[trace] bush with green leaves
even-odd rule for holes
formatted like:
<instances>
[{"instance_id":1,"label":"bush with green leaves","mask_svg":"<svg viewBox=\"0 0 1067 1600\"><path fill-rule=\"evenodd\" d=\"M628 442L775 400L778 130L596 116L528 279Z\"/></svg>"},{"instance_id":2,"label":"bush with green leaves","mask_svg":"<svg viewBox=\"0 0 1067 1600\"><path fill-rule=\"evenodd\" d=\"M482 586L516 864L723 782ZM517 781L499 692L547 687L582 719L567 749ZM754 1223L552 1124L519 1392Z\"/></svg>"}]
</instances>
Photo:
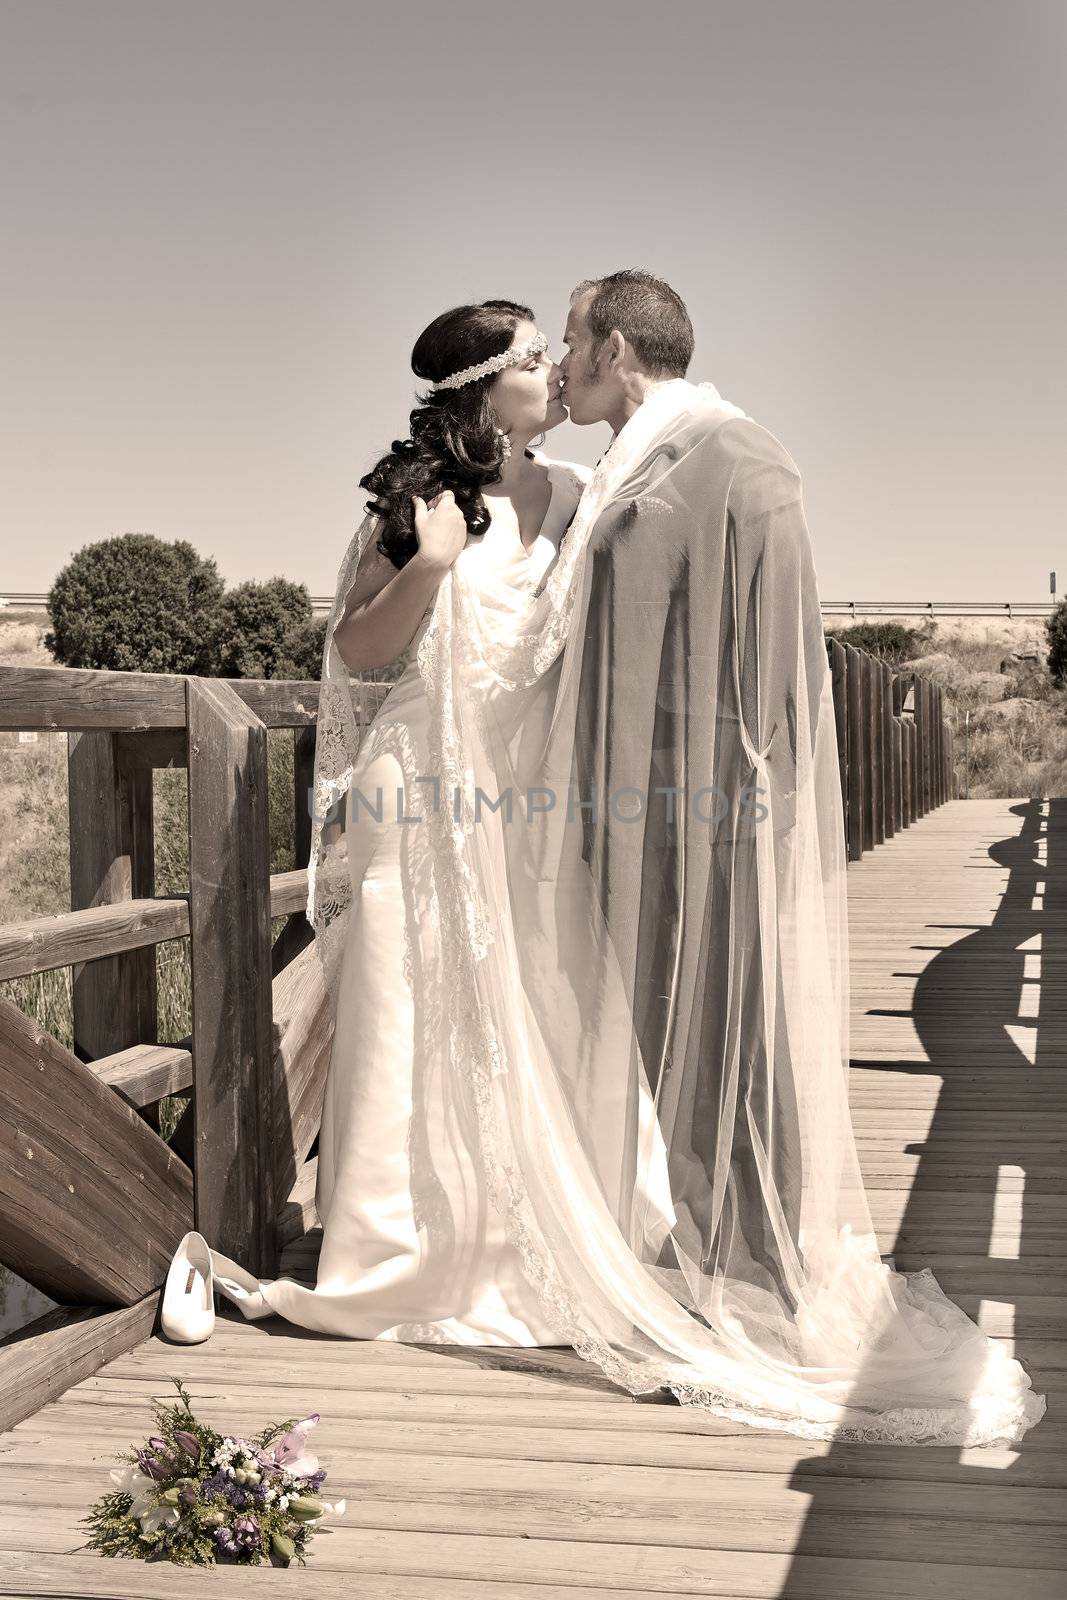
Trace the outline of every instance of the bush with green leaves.
<instances>
[{"instance_id":1,"label":"bush with green leaves","mask_svg":"<svg viewBox=\"0 0 1067 1600\"><path fill-rule=\"evenodd\" d=\"M856 624L846 628L832 626L826 630L827 637L834 638L844 645L849 645L889 664L894 664L915 657L919 648L919 636L915 630L894 622Z\"/></svg>"},{"instance_id":2,"label":"bush with green leaves","mask_svg":"<svg viewBox=\"0 0 1067 1600\"><path fill-rule=\"evenodd\" d=\"M57 576L46 598L52 625L43 642L59 664L70 667L214 676L222 626L224 585L213 559L201 557L188 541L165 542L150 534L128 533L89 544L77 552Z\"/></svg>"},{"instance_id":3,"label":"bush with green leaves","mask_svg":"<svg viewBox=\"0 0 1067 1600\"><path fill-rule=\"evenodd\" d=\"M311 599L307 587L278 577L262 582L246 581L225 594L222 605L224 622L215 669L217 677L235 678L319 680L327 621L313 619Z\"/></svg>"},{"instance_id":4,"label":"bush with green leaves","mask_svg":"<svg viewBox=\"0 0 1067 1600\"><path fill-rule=\"evenodd\" d=\"M314 619L308 588L281 578L243 583L227 592L213 559L203 559L187 541L165 542L152 535L128 533L83 547L58 574L46 601L53 625L43 641L59 664L74 667L249 679L319 680L327 621Z\"/></svg>"},{"instance_id":5,"label":"bush with green leaves","mask_svg":"<svg viewBox=\"0 0 1067 1600\"><path fill-rule=\"evenodd\" d=\"M1049 645L1048 671L1054 683L1061 686L1067 685L1067 600L1060 603L1046 620L1045 626Z\"/></svg>"}]
</instances>

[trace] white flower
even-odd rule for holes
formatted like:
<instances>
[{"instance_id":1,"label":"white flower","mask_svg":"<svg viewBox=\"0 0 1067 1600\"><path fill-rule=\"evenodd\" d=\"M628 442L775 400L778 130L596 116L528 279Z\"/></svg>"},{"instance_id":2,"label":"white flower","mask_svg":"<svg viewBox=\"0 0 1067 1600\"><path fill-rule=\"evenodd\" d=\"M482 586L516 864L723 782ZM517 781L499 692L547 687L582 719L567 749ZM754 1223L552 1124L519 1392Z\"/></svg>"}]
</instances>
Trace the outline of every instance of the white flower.
<instances>
[{"instance_id":1,"label":"white flower","mask_svg":"<svg viewBox=\"0 0 1067 1600\"><path fill-rule=\"evenodd\" d=\"M344 1514L346 1507L346 1500L343 1498L333 1503L323 1500L323 1504L326 1511L338 1515Z\"/></svg>"},{"instance_id":2,"label":"white flower","mask_svg":"<svg viewBox=\"0 0 1067 1600\"><path fill-rule=\"evenodd\" d=\"M180 1518L180 1512L176 1507L165 1505L160 1505L151 1508L140 1517L141 1528L144 1535L150 1535L156 1532L161 1528L177 1522Z\"/></svg>"},{"instance_id":3,"label":"white flower","mask_svg":"<svg viewBox=\"0 0 1067 1600\"><path fill-rule=\"evenodd\" d=\"M151 1503L150 1496L157 1490L155 1480L145 1474L134 1464L128 1464L124 1469L111 1471L109 1475L120 1491L133 1497L128 1514L139 1519L141 1514Z\"/></svg>"},{"instance_id":4,"label":"white flower","mask_svg":"<svg viewBox=\"0 0 1067 1600\"><path fill-rule=\"evenodd\" d=\"M150 1534L179 1520L181 1513L176 1507L154 1504L154 1497L158 1489L157 1483L130 1463L124 1469L111 1471L109 1475L120 1491L132 1497L128 1514L140 1522L143 1533Z\"/></svg>"},{"instance_id":5,"label":"white flower","mask_svg":"<svg viewBox=\"0 0 1067 1600\"><path fill-rule=\"evenodd\" d=\"M283 1494L278 1497L278 1508L283 1511L288 1508L289 1500L290 1496Z\"/></svg>"}]
</instances>

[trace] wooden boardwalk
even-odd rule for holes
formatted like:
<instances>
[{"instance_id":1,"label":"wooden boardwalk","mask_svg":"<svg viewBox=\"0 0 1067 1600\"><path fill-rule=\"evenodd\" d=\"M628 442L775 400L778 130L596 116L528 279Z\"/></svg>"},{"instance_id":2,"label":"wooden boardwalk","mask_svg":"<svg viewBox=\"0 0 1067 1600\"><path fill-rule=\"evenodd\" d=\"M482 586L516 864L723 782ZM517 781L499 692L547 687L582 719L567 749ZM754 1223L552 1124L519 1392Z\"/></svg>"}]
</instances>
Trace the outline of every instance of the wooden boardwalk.
<instances>
[{"instance_id":1,"label":"wooden boardwalk","mask_svg":"<svg viewBox=\"0 0 1067 1600\"><path fill-rule=\"evenodd\" d=\"M220 1317L212 1341L185 1348L151 1336L0 1437L0 1595L137 1596L272 1591L376 1600L579 1600L602 1595L878 1600L939 1595L955 1600L1051 1600L1064 1594L1067 1376L1063 1086L1067 1049L1067 801L949 801L850 867L854 1114L881 1245L904 1268L932 1265L947 1291L1027 1363L1050 1411L1016 1451L821 1444L751 1430L660 1399L636 1402L567 1350L459 1350L334 1340L283 1325ZM224 1428L253 1431L273 1416L323 1413L312 1444L330 1470L327 1492L348 1497L348 1513L314 1541L308 1569L195 1572L71 1553L84 1537L76 1519L105 1488L115 1454L151 1432L151 1398L173 1398L169 1374L183 1375L202 1411ZM282 1270L311 1270L315 1235L291 1246Z\"/></svg>"}]
</instances>

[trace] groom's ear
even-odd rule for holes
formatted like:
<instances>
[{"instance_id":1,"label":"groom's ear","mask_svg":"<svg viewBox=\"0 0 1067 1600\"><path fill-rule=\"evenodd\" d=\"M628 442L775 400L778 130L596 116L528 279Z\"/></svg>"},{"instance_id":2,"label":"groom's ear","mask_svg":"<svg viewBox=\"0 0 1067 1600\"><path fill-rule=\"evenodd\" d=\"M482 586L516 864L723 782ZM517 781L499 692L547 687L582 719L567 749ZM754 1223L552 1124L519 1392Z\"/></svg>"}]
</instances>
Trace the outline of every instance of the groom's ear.
<instances>
[{"instance_id":1,"label":"groom's ear","mask_svg":"<svg viewBox=\"0 0 1067 1600\"><path fill-rule=\"evenodd\" d=\"M625 338L618 329L613 329L605 342L609 366L618 367L625 359L628 347Z\"/></svg>"}]
</instances>

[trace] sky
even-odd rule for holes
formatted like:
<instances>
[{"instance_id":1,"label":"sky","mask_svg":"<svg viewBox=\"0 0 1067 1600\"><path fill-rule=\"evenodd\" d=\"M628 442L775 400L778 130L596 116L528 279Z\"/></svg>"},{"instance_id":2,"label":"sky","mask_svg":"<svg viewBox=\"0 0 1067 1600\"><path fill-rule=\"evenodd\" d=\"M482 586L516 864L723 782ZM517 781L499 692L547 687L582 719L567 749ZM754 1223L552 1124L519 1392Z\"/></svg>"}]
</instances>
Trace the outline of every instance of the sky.
<instances>
[{"instance_id":1,"label":"sky","mask_svg":"<svg viewBox=\"0 0 1067 1600\"><path fill-rule=\"evenodd\" d=\"M686 299L698 336L690 378L709 380L778 438L798 463L823 600L1044 600L1055 566L1067 590L1067 526L1062 513L1067 354L1063 277L1067 240L1067 7L1059 0L730 0L448 0L0 0L0 201L5 229L0 251L0 588L44 592L74 552L128 530L190 541L232 583L281 575L328 595L366 497L357 480L405 426L416 390L408 359L419 331L445 307L498 295L531 304L556 356L574 283L628 265L664 275ZM549 454L592 463L611 434L566 423L548 437Z\"/></svg>"}]
</instances>

